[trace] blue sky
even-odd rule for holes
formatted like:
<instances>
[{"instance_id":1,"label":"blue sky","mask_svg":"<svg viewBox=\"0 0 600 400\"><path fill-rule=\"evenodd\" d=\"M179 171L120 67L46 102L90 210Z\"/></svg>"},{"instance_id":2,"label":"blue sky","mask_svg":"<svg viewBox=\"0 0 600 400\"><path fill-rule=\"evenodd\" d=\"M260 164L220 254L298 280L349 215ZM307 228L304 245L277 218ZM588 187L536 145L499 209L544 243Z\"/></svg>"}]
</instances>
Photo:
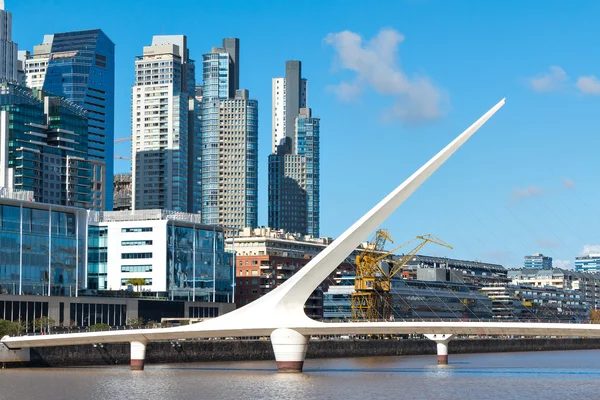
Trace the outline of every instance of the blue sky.
<instances>
[{"instance_id":1,"label":"blue sky","mask_svg":"<svg viewBox=\"0 0 600 400\"><path fill-rule=\"evenodd\" d=\"M155 34L188 34L191 57L198 60L224 37L241 38L241 85L259 100L260 224L267 225L267 162L271 137L271 78L283 75L286 59L301 59L304 76L309 79L309 105L321 120L321 235L335 237L505 95L508 103L480 131L384 224L399 243L420 234L432 233L456 247L452 251L430 245L423 253L501 263L511 268L522 264L522 256L538 251L552 256L565 266L586 249L600 250L600 193L598 160L600 107L600 48L599 1L578 1L577 6L563 1L498 2L405 0L399 1L306 0L302 2L248 1L213 2L180 0L176 7L165 1L6 0L6 8L13 13L13 36L21 49L31 50L48 33L101 27L117 45L116 137L130 136L130 88L133 81L133 61ZM129 155L129 144L118 144L116 154ZM129 171L128 162L116 161L116 172Z\"/></svg>"}]
</instances>

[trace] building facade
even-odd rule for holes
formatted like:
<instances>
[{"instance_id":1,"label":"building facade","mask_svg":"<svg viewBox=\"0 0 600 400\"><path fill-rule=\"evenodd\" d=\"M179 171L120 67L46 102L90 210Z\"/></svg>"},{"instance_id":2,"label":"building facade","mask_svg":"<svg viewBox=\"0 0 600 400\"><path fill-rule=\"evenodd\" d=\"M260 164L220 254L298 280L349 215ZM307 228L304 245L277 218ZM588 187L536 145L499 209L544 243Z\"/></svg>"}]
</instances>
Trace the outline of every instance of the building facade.
<instances>
[{"instance_id":1,"label":"building facade","mask_svg":"<svg viewBox=\"0 0 600 400\"><path fill-rule=\"evenodd\" d=\"M588 255L576 257L575 264L575 269L577 272L590 273L596 274L600 273L600 254L590 254Z\"/></svg>"},{"instance_id":2,"label":"building facade","mask_svg":"<svg viewBox=\"0 0 600 400\"><path fill-rule=\"evenodd\" d=\"M534 322L588 322L590 314L590 305L582 294L577 290L561 289L550 286L542 287L522 284L512 285L493 284L480 289L482 293L488 296L492 302L493 314L493 319Z\"/></svg>"},{"instance_id":3,"label":"building facade","mask_svg":"<svg viewBox=\"0 0 600 400\"><path fill-rule=\"evenodd\" d=\"M113 210L116 211L132 210L132 177L131 172L127 174L115 174L113 181L113 191L114 195L113 200Z\"/></svg>"},{"instance_id":4,"label":"building facade","mask_svg":"<svg viewBox=\"0 0 600 400\"><path fill-rule=\"evenodd\" d=\"M529 256L525 256L524 261L524 268L533 268L552 269L552 258L544 255L540 253L535 253Z\"/></svg>"},{"instance_id":5,"label":"building facade","mask_svg":"<svg viewBox=\"0 0 600 400\"><path fill-rule=\"evenodd\" d=\"M92 185L92 208L96 210L111 210L113 197L112 186L114 147L114 101L115 79L115 56L114 43L99 29L44 35L44 43L34 48L34 53L26 63L26 82L32 88L40 88L49 93L62 96L86 110L88 114L88 160L93 164Z\"/></svg>"},{"instance_id":6,"label":"building facade","mask_svg":"<svg viewBox=\"0 0 600 400\"><path fill-rule=\"evenodd\" d=\"M0 187L33 192L33 199L39 202L74 207L89 208L92 204L92 165L88 160L88 123L87 112L82 108L60 97L46 96L41 92L13 84L4 83L0 85Z\"/></svg>"},{"instance_id":7,"label":"building facade","mask_svg":"<svg viewBox=\"0 0 600 400\"><path fill-rule=\"evenodd\" d=\"M0 193L0 295L76 296L86 285L86 270L87 258L86 247L87 237L86 222L87 212L82 209L34 202L29 200L31 193L3 189Z\"/></svg>"},{"instance_id":8,"label":"building facade","mask_svg":"<svg viewBox=\"0 0 600 400\"><path fill-rule=\"evenodd\" d=\"M0 81L17 82L18 80L18 48L17 43L13 42L12 37L12 14L4 9L4 0L0 0Z\"/></svg>"},{"instance_id":9,"label":"building facade","mask_svg":"<svg viewBox=\"0 0 600 400\"><path fill-rule=\"evenodd\" d=\"M87 280L88 288L95 291L122 291L129 290L150 293L156 296L177 300L233 302L233 263L231 254L225 252L224 231L221 227L207 226L201 223L200 215L161 210L135 210L137 211L90 212L89 227L89 260ZM141 284L132 283L137 280L144 280Z\"/></svg>"},{"instance_id":10,"label":"building facade","mask_svg":"<svg viewBox=\"0 0 600 400\"><path fill-rule=\"evenodd\" d=\"M600 309L600 275L588 273L579 272L557 268L547 269L525 268L520 270L510 270L508 276L512 284L523 284L538 288L551 287L567 290L575 290L579 291L585 300L590 306L591 309Z\"/></svg>"},{"instance_id":11,"label":"building facade","mask_svg":"<svg viewBox=\"0 0 600 400\"><path fill-rule=\"evenodd\" d=\"M195 68L194 61L190 59L186 35L173 35L171 36L153 36L152 45L144 47L143 56L138 56L135 62L136 80L132 90L132 160L133 210L153 209L163 209L184 212L188 212L188 192L190 184L188 165L190 153L195 135Z\"/></svg>"},{"instance_id":12,"label":"building facade","mask_svg":"<svg viewBox=\"0 0 600 400\"><path fill-rule=\"evenodd\" d=\"M247 227L254 228L258 225L258 101L250 99L248 90L239 90L239 39L224 39L222 47L214 47L211 52L203 55L203 84L202 91L201 140L199 160L194 171L194 181L201 181L201 195L200 202L195 202L193 211L201 213L203 222L212 225L222 225L238 229Z\"/></svg>"},{"instance_id":13,"label":"building facade","mask_svg":"<svg viewBox=\"0 0 600 400\"><path fill-rule=\"evenodd\" d=\"M301 78L301 62L289 60L286 64L286 78L273 78L273 130L272 134L273 152L269 157L268 177L269 183L268 199L269 203L268 210L269 226L275 229L282 229L289 232L297 232L303 235L319 236L320 172L320 119L312 117L311 111L307 106L307 80Z\"/></svg>"}]
</instances>

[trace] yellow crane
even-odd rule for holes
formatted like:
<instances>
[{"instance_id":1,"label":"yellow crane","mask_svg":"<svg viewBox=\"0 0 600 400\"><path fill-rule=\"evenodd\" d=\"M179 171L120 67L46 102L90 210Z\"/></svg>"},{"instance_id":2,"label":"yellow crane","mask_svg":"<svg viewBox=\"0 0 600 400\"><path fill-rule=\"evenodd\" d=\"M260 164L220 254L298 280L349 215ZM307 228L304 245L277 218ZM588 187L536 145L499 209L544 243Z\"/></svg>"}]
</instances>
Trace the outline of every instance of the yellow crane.
<instances>
[{"instance_id":1,"label":"yellow crane","mask_svg":"<svg viewBox=\"0 0 600 400\"><path fill-rule=\"evenodd\" d=\"M394 243L386 229L381 229L376 232L375 237L366 247L361 254L356 257L356 266L355 289L352 295L352 319L372 321L381 320L390 320L392 313L392 301L390 292L391 286L390 280L428 243L432 243L452 249L450 245L430 234L417 237L389 251L384 250L385 245L388 241ZM415 247L397 261L389 259L389 256L399 249L419 240L419 242ZM381 267L384 262L388 264L389 269Z\"/></svg>"}]
</instances>

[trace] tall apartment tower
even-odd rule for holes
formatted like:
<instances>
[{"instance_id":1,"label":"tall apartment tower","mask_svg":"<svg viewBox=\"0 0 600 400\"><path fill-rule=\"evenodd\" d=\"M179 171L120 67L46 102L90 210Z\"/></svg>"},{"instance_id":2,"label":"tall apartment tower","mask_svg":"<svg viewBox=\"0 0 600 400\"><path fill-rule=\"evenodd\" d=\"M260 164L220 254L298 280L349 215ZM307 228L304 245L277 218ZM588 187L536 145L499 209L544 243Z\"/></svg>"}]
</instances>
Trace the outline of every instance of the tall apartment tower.
<instances>
[{"instance_id":1,"label":"tall apartment tower","mask_svg":"<svg viewBox=\"0 0 600 400\"><path fill-rule=\"evenodd\" d=\"M12 41L12 14L4 9L4 0L0 0L0 81L16 82L18 79L18 47L16 43Z\"/></svg>"},{"instance_id":2,"label":"tall apartment tower","mask_svg":"<svg viewBox=\"0 0 600 400\"><path fill-rule=\"evenodd\" d=\"M132 177L133 209L161 209L188 212L188 194L190 183L189 158L193 143L196 123L195 74L194 61L190 59L186 36L182 35L153 36L152 45L144 47L142 56L137 57L135 64L135 83L132 89Z\"/></svg>"},{"instance_id":3,"label":"tall apartment tower","mask_svg":"<svg viewBox=\"0 0 600 400\"><path fill-rule=\"evenodd\" d=\"M88 158L92 165L92 208L96 210L112 210L113 194L112 182L114 165L114 121L115 59L115 44L99 29L45 35L43 44L34 47L34 52L25 62L26 84L31 88L43 89L47 93L63 96L71 102L84 108L88 114Z\"/></svg>"},{"instance_id":4,"label":"tall apartment tower","mask_svg":"<svg viewBox=\"0 0 600 400\"><path fill-rule=\"evenodd\" d=\"M301 61L286 61L286 78L274 78L272 85L273 110L272 121L273 125L272 138L273 153L269 157L269 191L268 220L270 228L319 237L320 167L320 118L314 118L308 104L307 81L301 77Z\"/></svg>"},{"instance_id":5,"label":"tall apartment tower","mask_svg":"<svg viewBox=\"0 0 600 400\"><path fill-rule=\"evenodd\" d=\"M194 212L202 213L202 222L206 224L216 224L240 229L247 227L253 228L257 226L258 192L257 176L258 172L258 102L249 98L248 90L239 90L239 39L229 38L223 40L223 47L214 47L211 52L203 55L203 75L200 162L194 173L201 178L201 202L195 205Z\"/></svg>"}]
</instances>

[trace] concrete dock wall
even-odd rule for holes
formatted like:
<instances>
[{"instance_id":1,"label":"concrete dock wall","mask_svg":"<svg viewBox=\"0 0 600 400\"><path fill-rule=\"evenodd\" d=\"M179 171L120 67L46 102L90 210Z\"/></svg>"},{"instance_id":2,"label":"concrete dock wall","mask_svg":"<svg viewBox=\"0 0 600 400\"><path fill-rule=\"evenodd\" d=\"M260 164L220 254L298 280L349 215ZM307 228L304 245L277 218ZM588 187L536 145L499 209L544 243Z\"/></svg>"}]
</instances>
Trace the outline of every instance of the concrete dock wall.
<instances>
[{"instance_id":1,"label":"concrete dock wall","mask_svg":"<svg viewBox=\"0 0 600 400\"><path fill-rule=\"evenodd\" d=\"M247 341L235 340L204 340L198 341L164 342L149 342L146 357L147 364L205 362L210 361L229 361L274 360L273 352L270 341L264 340ZM404 340L311 340L306 358L333 358L436 354L436 346L434 342L426 339L408 339ZM51 367L109 365L129 365L130 344L85 345L38 348L31 348L30 361L21 365L36 367ZM600 339L455 339L449 343L449 354L473 353L595 349L600 349Z\"/></svg>"}]
</instances>

